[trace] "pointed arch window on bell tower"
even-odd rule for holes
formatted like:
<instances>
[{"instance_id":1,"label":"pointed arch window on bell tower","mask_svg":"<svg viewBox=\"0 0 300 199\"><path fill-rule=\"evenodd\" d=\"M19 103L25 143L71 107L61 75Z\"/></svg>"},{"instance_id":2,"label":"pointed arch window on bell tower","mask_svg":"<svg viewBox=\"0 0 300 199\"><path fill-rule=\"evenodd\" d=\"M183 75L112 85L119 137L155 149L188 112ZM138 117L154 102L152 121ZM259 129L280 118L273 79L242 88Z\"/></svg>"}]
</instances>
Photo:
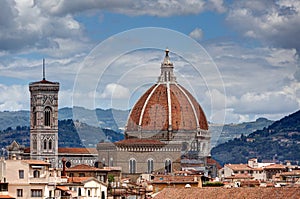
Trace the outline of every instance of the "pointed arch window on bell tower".
<instances>
[{"instance_id":1,"label":"pointed arch window on bell tower","mask_svg":"<svg viewBox=\"0 0 300 199\"><path fill-rule=\"evenodd\" d=\"M34 128L37 124L37 112L35 106L33 109L33 119L32 117L33 123Z\"/></svg>"},{"instance_id":2,"label":"pointed arch window on bell tower","mask_svg":"<svg viewBox=\"0 0 300 199\"><path fill-rule=\"evenodd\" d=\"M46 107L44 111L44 125L50 127L51 125L51 121L52 109L50 107Z\"/></svg>"}]
</instances>

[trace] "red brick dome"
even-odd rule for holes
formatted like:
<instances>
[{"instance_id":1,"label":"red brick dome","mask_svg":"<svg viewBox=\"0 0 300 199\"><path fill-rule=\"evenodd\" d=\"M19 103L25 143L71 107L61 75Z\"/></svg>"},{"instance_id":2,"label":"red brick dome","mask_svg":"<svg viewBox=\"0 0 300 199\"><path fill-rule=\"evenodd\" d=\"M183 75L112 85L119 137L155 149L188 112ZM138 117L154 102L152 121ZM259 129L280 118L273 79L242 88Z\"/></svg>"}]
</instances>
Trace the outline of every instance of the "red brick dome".
<instances>
[{"instance_id":1,"label":"red brick dome","mask_svg":"<svg viewBox=\"0 0 300 199\"><path fill-rule=\"evenodd\" d=\"M127 138L131 137L148 138L155 138L155 135L160 134L164 132L192 132L196 133L202 130L208 130L208 125L206 117L201 107L193 96L183 87L176 82L176 78L173 72L173 65L170 61L168 53L170 51L166 50L166 55L164 61L161 65L161 74L157 83L147 90L135 104L130 113L125 132Z\"/></svg>"}]
</instances>

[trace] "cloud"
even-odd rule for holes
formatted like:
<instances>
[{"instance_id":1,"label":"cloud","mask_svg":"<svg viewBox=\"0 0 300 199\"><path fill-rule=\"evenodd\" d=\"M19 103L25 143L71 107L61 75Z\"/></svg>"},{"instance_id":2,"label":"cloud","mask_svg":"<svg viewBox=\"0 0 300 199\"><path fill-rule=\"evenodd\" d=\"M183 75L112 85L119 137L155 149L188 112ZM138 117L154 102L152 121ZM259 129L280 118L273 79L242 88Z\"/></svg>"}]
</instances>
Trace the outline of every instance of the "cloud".
<instances>
[{"instance_id":1,"label":"cloud","mask_svg":"<svg viewBox=\"0 0 300 199\"><path fill-rule=\"evenodd\" d=\"M285 94L287 93L279 92L268 92L260 93L248 92L241 96L241 97L237 102L235 106L235 111L236 113L245 114L262 114L260 113L268 114L289 113L294 111L298 109L299 105L297 101L296 96L292 95L292 96Z\"/></svg>"},{"instance_id":2,"label":"cloud","mask_svg":"<svg viewBox=\"0 0 300 199\"><path fill-rule=\"evenodd\" d=\"M99 97L101 98L108 99L127 99L130 95L129 89L121 85L115 83L111 83L106 85L104 90L100 95Z\"/></svg>"},{"instance_id":3,"label":"cloud","mask_svg":"<svg viewBox=\"0 0 300 199\"><path fill-rule=\"evenodd\" d=\"M73 43L71 38L76 38L76 41L83 41L86 39L83 35L83 26L70 15L66 15L57 17L49 16L46 11L47 7L39 7L38 1L29 0L25 1L18 1L20 0L13 1L5 0L1 2L0 14L0 51L24 51L28 52L28 49L33 50L52 49L61 50L61 44L64 40L68 40L69 43Z\"/></svg>"},{"instance_id":4,"label":"cloud","mask_svg":"<svg viewBox=\"0 0 300 199\"><path fill-rule=\"evenodd\" d=\"M38 3L47 10L50 14L62 16L68 13L72 14L80 12L84 12L88 10L108 10L112 12L134 16L142 15L146 15L163 17L167 17L177 15L198 14L206 10L214 10L218 12L224 12L225 9L223 4L223 0L213 0L207 1L201 0L197 1L183 0L173 0L175 1L163 0L150 1L144 0L138 1L130 0L132 1L112 0L101 0L103 1L89 0L84 1L78 0L69 1L67 0L63 0L59 1L56 1L56 3L42 2Z\"/></svg>"},{"instance_id":5,"label":"cloud","mask_svg":"<svg viewBox=\"0 0 300 199\"><path fill-rule=\"evenodd\" d=\"M273 48L266 48L256 47L248 48L233 42L224 42L220 41L215 43L206 44L205 48L211 56L219 69L225 85L225 94L213 91L212 96L219 98L225 95L226 101L226 122L233 121L240 122L253 120L259 117L267 117L271 119L279 119L285 115L300 109L300 103L299 96L300 91L299 84L293 75L297 69L297 58L295 49ZM203 101L206 107L210 96L206 94L207 98ZM218 121L218 115L212 115L213 121Z\"/></svg>"},{"instance_id":6,"label":"cloud","mask_svg":"<svg viewBox=\"0 0 300 199\"><path fill-rule=\"evenodd\" d=\"M0 84L0 97L1 95L0 102L0 110L7 111L23 110L28 109L29 101L30 97L29 96L28 86L16 85L7 86L7 85Z\"/></svg>"},{"instance_id":7,"label":"cloud","mask_svg":"<svg viewBox=\"0 0 300 199\"><path fill-rule=\"evenodd\" d=\"M197 41L200 41L203 37L203 33L202 29L198 28L196 28L188 35Z\"/></svg>"},{"instance_id":8,"label":"cloud","mask_svg":"<svg viewBox=\"0 0 300 199\"><path fill-rule=\"evenodd\" d=\"M275 47L288 48L286 49L294 48L300 51L300 41L296 39L300 34L300 1L291 1L287 0L273 1L270 0L266 1L254 0L256 1L236 1L232 6L226 19L228 23L232 25L232 27L241 32L244 36L254 38L266 43Z\"/></svg>"}]
</instances>

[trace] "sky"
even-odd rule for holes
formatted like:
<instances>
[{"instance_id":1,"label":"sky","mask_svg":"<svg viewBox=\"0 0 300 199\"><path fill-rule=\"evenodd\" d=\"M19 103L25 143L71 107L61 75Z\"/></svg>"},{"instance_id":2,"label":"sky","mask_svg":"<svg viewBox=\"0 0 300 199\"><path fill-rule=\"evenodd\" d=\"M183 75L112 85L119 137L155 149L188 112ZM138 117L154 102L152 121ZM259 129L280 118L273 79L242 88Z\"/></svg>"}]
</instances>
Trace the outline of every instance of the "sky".
<instances>
[{"instance_id":1,"label":"sky","mask_svg":"<svg viewBox=\"0 0 300 199\"><path fill-rule=\"evenodd\" d=\"M246 1L224 0L171 0L136 1L108 0L53 0L49 1L35 0L0 0L0 111L29 110L30 97L28 84L42 79L42 61L45 57L46 69L46 80L60 82L59 107L83 106L90 109L103 108L130 109L142 94L157 81L160 71L160 65L164 57L164 50L168 48L178 82L187 88L196 98L204 110L209 121L216 123L232 123L252 121L260 117L276 120L300 109L300 67L299 62L300 40L300 2L295 0L258 0Z\"/></svg>"}]
</instances>

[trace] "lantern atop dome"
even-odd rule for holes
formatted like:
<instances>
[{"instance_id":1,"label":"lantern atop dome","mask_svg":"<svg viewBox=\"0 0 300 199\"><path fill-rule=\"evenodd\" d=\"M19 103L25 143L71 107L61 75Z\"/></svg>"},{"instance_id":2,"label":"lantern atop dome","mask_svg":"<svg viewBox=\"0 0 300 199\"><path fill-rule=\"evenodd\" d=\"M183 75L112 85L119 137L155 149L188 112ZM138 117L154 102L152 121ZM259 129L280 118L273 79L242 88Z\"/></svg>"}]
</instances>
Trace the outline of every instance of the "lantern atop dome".
<instances>
[{"instance_id":1,"label":"lantern atop dome","mask_svg":"<svg viewBox=\"0 0 300 199\"><path fill-rule=\"evenodd\" d=\"M168 47L165 51L165 57L162 63L161 64L161 73L158 79L158 83L176 83L176 78L174 74L173 69L174 69L173 64L170 60L169 54L169 50Z\"/></svg>"}]
</instances>

